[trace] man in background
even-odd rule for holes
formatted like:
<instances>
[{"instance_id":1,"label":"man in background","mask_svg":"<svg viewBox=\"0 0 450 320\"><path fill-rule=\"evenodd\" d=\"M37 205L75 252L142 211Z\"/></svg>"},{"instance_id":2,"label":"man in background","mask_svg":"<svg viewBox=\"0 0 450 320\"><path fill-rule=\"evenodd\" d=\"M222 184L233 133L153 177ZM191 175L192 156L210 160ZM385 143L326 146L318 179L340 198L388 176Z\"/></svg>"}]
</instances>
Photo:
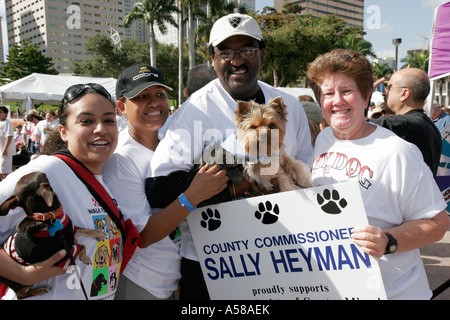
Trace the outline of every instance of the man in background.
<instances>
[{"instance_id":1,"label":"man in background","mask_svg":"<svg viewBox=\"0 0 450 320\"><path fill-rule=\"evenodd\" d=\"M394 113L394 115L381 117L377 119L368 120L392 131L405 140L416 145L420 149L425 161L430 168L435 177L440 161L442 145L442 139L439 131L432 121L424 112L424 105L430 91L430 84L428 76L426 72L420 69L412 68L398 70L393 74L383 94L388 108Z\"/></svg>"}]
</instances>

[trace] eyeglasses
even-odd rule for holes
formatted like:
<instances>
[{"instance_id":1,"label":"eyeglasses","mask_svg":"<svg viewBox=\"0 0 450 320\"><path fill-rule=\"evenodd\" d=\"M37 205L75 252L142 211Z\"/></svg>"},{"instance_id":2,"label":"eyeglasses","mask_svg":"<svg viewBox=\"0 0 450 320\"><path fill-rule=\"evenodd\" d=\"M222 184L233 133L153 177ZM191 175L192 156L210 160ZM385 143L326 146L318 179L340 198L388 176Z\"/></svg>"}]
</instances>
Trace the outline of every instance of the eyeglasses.
<instances>
[{"instance_id":1,"label":"eyeglasses","mask_svg":"<svg viewBox=\"0 0 450 320\"><path fill-rule=\"evenodd\" d=\"M87 84L78 84L70 86L65 92L63 99L63 103L67 103L77 98L89 88L93 89L93 90L102 95L111 101L111 97L108 91L102 86L98 84L94 83L89 83Z\"/></svg>"},{"instance_id":2,"label":"eyeglasses","mask_svg":"<svg viewBox=\"0 0 450 320\"><path fill-rule=\"evenodd\" d=\"M384 92L387 93L392 89L393 85L394 84L389 84L391 85L387 85L384 89ZM409 90L411 90L407 87L402 86L398 88L405 88Z\"/></svg>"},{"instance_id":3,"label":"eyeglasses","mask_svg":"<svg viewBox=\"0 0 450 320\"><path fill-rule=\"evenodd\" d=\"M222 60L229 61L233 60L236 53L239 53L242 58L248 59L252 59L255 55L255 51L260 48L252 47L244 47L237 51L234 51L230 49L215 51L215 54L219 56Z\"/></svg>"}]
</instances>

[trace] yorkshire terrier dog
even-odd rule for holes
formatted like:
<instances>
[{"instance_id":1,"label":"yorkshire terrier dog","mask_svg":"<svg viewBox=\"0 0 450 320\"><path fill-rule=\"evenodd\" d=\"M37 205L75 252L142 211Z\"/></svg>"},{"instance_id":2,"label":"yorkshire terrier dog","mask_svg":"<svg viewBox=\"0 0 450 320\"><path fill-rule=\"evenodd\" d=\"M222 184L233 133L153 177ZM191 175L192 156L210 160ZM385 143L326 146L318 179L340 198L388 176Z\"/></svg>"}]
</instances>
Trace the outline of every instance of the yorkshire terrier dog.
<instances>
[{"instance_id":1,"label":"yorkshire terrier dog","mask_svg":"<svg viewBox=\"0 0 450 320\"><path fill-rule=\"evenodd\" d=\"M223 143L215 142L206 149L202 156L204 162L221 164L222 168L226 170L232 184L237 185L244 177L251 179L263 188L269 191L273 190L272 180L277 180L280 191L286 191L311 187L312 183L308 167L302 162L289 157L284 151L284 139L286 132L287 110L280 96L269 101L268 105L263 105L253 102L238 101L236 115L236 134L231 135Z\"/></svg>"}]
</instances>

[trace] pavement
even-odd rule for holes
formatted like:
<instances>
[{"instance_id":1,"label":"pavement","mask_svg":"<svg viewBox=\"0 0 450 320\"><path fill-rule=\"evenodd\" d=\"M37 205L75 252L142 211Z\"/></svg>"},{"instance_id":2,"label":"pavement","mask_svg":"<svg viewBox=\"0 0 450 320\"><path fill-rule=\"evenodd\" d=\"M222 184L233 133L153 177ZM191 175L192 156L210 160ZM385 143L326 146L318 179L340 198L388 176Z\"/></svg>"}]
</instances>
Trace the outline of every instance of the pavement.
<instances>
[{"instance_id":1,"label":"pavement","mask_svg":"<svg viewBox=\"0 0 450 320\"><path fill-rule=\"evenodd\" d=\"M429 283L431 290L434 290L445 282L450 279L450 227L444 237L440 241L424 247L420 249L422 258L428 278ZM450 287L444 291L432 300L450 300Z\"/></svg>"}]
</instances>

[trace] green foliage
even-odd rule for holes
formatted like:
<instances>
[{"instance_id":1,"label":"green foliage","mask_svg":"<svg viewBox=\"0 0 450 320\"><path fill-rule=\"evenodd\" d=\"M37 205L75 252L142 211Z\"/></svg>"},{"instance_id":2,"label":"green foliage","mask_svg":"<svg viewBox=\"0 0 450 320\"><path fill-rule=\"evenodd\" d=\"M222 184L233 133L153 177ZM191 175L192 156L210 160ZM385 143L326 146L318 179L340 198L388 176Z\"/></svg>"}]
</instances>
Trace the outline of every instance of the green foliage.
<instances>
[{"instance_id":1,"label":"green foliage","mask_svg":"<svg viewBox=\"0 0 450 320\"><path fill-rule=\"evenodd\" d=\"M7 62L2 62L2 69L0 75L1 79L6 79L17 80L33 73L54 74L60 73L53 67L52 59L47 57L39 51L39 45L31 45L29 40L22 41L22 47L16 44L8 50Z\"/></svg>"},{"instance_id":2,"label":"green foliage","mask_svg":"<svg viewBox=\"0 0 450 320\"><path fill-rule=\"evenodd\" d=\"M174 26L178 26L172 15L173 12L178 12L178 8L175 4L175 0L143 0L136 3L133 7L129 14L125 17L124 22L124 27L129 27L131 23L135 20L141 20L148 25L153 29L155 22L162 33L165 34L167 32L167 28L165 24L167 22Z\"/></svg>"},{"instance_id":3,"label":"green foliage","mask_svg":"<svg viewBox=\"0 0 450 320\"><path fill-rule=\"evenodd\" d=\"M75 75L94 77L112 77L117 79L121 72L126 68L132 65L140 63L148 63L149 48L148 43L140 43L136 40L124 40L121 47L114 47L109 37L102 35L97 35L88 39L85 50L92 54L91 60L80 62L74 62L74 66L72 70ZM158 69L162 71L167 85L174 89L168 92L169 97L176 100L178 96L178 48L170 44L157 44L157 59L159 63ZM188 71L188 58L186 52L183 57L184 65L183 71L184 79L186 79ZM202 61L201 56L197 54L196 60L199 65Z\"/></svg>"},{"instance_id":4,"label":"green foliage","mask_svg":"<svg viewBox=\"0 0 450 320\"><path fill-rule=\"evenodd\" d=\"M125 40L121 41L121 47L115 47L112 43L110 38L105 35L95 35L95 36L88 38L85 50L93 56L90 60L81 62L73 62L74 65L72 69L73 73L80 76L101 77L110 77L117 78L121 71L127 67L137 63L148 62L149 50L148 44L142 44L135 40Z\"/></svg>"},{"instance_id":5,"label":"green foliage","mask_svg":"<svg viewBox=\"0 0 450 320\"><path fill-rule=\"evenodd\" d=\"M266 44L266 52L264 64L260 75L260 79L275 86L282 86L295 85L298 80L305 77L307 65L319 55L337 48L353 49L369 56L375 56L372 50L372 45L363 39L364 33L362 28L347 27L342 19L334 15L319 17L314 17L310 15L300 15L299 6L289 6L285 5L282 12L278 13L274 8L265 7L261 15L254 16L261 26Z\"/></svg>"},{"instance_id":6,"label":"green foliage","mask_svg":"<svg viewBox=\"0 0 450 320\"><path fill-rule=\"evenodd\" d=\"M371 57L376 58L376 54L373 51L372 44L364 40L363 36L366 34L363 30L363 28L355 27L351 27L345 29L341 38L337 42L335 46L337 48L347 49L351 49L361 53L362 54L367 57Z\"/></svg>"},{"instance_id":7,"label":"green foliage","mask_svg":"<svg viewBox=\"0 0 450 320\"><path fill-rule=\"evenodd\" d=\"M172 91L168 91L168 97L177 100L178 98L178 61L179 53L178 48L171 44L158 44L157 51L158 69L164 74L164 78L167 85L173 89ZM188 53L184 50L183 61L183 73L184 77L187 77L188 67Z\"/></svg>"},{"instance_id":8,"label":"green foliage","mask_svg":"<svg viewBox=\"0 0 450 320\"><path fill-rule=\"evenodd\" d=\"M325 16L320 18L309 15L301 15L301 6L293 4L286 4L281 12L277 12L274 8L265 7L261 14L251 12L261 27L266 45L264 64L260 74L260 79L275 86L283 86L294 85L305 77L307 65L319 55L336 48L346 48L358 51L367 56L374 56L372 45L363 38L365 34L362 28L348 27L342 19L334 15ZM92 53L92 58L88 61L76 63L73 70L75 74L89 76L117 77L124 68L133 64L148 61L149 51L148 44L140 44L133 40L122 40L122 48L115 48L107 36L96 36L89 39L86 50ZM196 64L205 63L210 58L207 52L207 45L210 31L214 22L221 17L232 12L236 5L233 1L226 5L222 0L209 0L211 10L209 18L203 10L196 10L194 14L201 22L196 31ZM167 82L174 90L168 93L171 97L176 99L178 87L178 49L172 45L157 44L151 48L158 47L154 61L158 61L158 68L163 71ZM133 9L123 22L126 27L134 19L141 19L150 25L157 24L161 30L160 22L164 23L163 16L168 17L169 11L177 12L176 8L167 9L174 1L153 0L142 1L139 13L137 9ZM152 13L162 8L144 6L156 5L158 3L165 3L167 11L156 15ZM188 67L186 54L183 59L183 74L185 80ZM194 3L197 9L204 0L189 0L183 4Z\"/></svg>"},{"instance_id":9,"label":"green foliage","mask_svg":"<svg viewBox=\"0 0 450 320\"><path fill-rule=\"evenodd\" d=\"M423 51L415 50L411 50L407 52L407 56L400 61L404 63L406 63L400 68L407 68L405 67L418 68L423 70L428 73L429 59L429 51L427 50Z\"/></svg>"},{"instance_id":10,"label":"green foliage","mask_svg":"<svg viewBox=\"0 0 450 320\"><path fill-rule=\"evenodd\" d=\"M207 44L208 46L210 32L215 21L224 16L232 12L237 7L235 2L224 3L224 0L210 0L211 12L211 16L207 17L206 13L202 10L197 10L193 13L202 23L197 27L196 31L195 40L195 46L198 54L204 57L203 58L204 62L208 61L212 63L212 60L208 53Z\"/></svg>"},{"instance_id":11,"label":"green foliage","mask_svg":"<svg viewBox=\"0 0 450 320\"><path fill-rule=\"evenodd\" d=\"M375 76L379 79L383 78L383 77L387 78L394 73L394 71L388 64L380 63L374 63L372 64L373 70L374 76Z\"/></svg>"},{"instance_id":12,"label":"green foliage","mask_svg":"<svg viewBox=\"0 0 450 320\"><path fill-rule=\"evenodd\" d=\"M286 3L283 7L282 13L285 14L300 14L302 10L302 8L300 5L292 3Z\"/></svg>"},{"instance_id":13,"label":"green foliage","mask_svg":"<svg viewBox=\"0 0 450 320\"><path fill-rule=\"evenodd\" d=\"M175 4L175 0L143 0L139 2L136 2L129 14L124 19L124 27L129 27L134 20L141 20L150 27L150 57L151 65L157 67L156 58L156 46L157 46L155 38L155 25L157 25L162 34L166 34L167 30L166 22L176 27L178 26L172 14L179 11Z\"/></svg>"}]
</instances>

